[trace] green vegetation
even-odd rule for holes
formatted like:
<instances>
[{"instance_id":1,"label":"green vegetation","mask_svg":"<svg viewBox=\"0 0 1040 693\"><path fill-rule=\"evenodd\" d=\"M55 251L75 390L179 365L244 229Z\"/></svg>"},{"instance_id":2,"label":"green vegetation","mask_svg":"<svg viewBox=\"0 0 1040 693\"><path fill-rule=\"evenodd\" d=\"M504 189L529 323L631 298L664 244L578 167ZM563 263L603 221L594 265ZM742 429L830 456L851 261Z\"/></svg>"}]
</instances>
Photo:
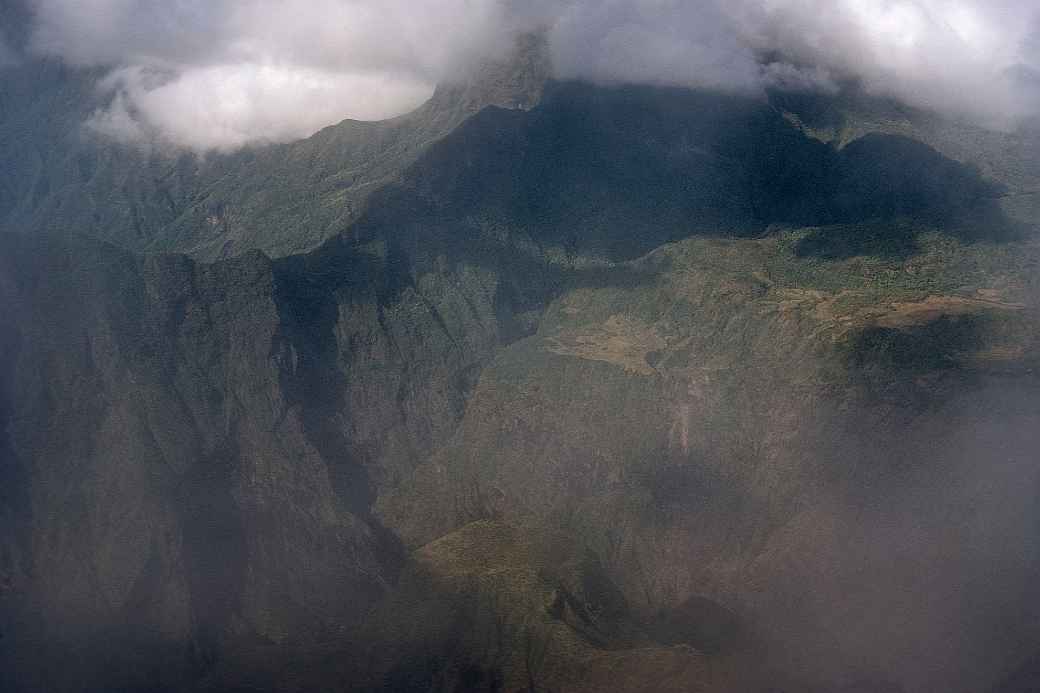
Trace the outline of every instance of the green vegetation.
<instances>
[{"instance_id":1,"label":"green vegetation","mask_svg":"<svg viewBox=\"0 0 1040 693\"><path fill-rule=\"evenodd\" d=\"M822 102L814 119L757 99L673 90L546 82L537 47L522 48L519 70L499 65L471 84L443 89L420 111L386 123L340 123L302 142L199 160L76 140L79 119L92 109L88 75L49 64L27 67L0 96L0 146L12 154L0 188L0 261L0 451L0 630L30 624L16 648L0 650L0 675L15 662L33 689L74 689L84 676L102 689L146 689L156 660L183 689L252 689L257 675L281 691L370 685L378 690L842 690L852 676L939 670L958 686L964 669L992 679L1018 656L994 656L990 671L964 657L953 601L1011 634L1036 626L1031 614L987 612L993 593L1018 595L1040 558L1019 518L1034 510L1040 247L1007 203L1035 177L1028 167L974 164L1009 141L998 135L952 147L958 127ZM69 643L53 642L45 657L28 650L53 632L116 659L117 687L104 671L55 670Z\"/></svg>"}]
</instances>

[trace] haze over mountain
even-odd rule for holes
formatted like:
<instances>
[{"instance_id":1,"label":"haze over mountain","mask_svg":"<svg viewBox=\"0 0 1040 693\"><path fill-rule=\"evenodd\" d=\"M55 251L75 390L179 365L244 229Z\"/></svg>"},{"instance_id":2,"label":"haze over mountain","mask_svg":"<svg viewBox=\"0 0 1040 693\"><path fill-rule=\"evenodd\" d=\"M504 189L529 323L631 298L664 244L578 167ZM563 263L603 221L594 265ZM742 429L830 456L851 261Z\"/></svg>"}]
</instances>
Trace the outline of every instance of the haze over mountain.
<instances>
[{"instance_id":1,"label":"haze over mountain","mask_svg":"<svg viewBox=\"0 0 1040 693\"><path fill-rule=\"evenodd\" d=\"M0 689L15 691L427 691L1026 692L1040 685L1039 246L1040 136L1033 124L1036 11L1029 3L588 2L284 3L285 15L264 3L37 2L0 5L9 59L0 79L0 529ZM370 93L369 109L414 109L383 122L336 121Z\"/></svg>"},{"instance_id":2,"label":"haze over mountain","mask_svg":"<svg viewBox=\"0 0 1040 693\"><path fill-rule=\"evenodd\" d=\"M870 93L894 96L918 106L941 109L1005 127L1038 113L1039 17L1035 4L1024 0L842 0L822 3L814 0L661 1L511 0L335 0L282 2L276 7L255 0L196 3L125 2L121 0L31 0L20 16L23 55L60 57L73 66L100 68L95 78L104 93L103 103L89 118L93 130L139 144L156 139L195 149L234 149L250 142L295 140L345 117L370 119L403 113L423 101L437 83L461 80L487 57L502 58L516 32L544 30L558 78L709 88L756 94L769 87L833 92L848 80L860 81Z\"/></svg>"}]
</instances>

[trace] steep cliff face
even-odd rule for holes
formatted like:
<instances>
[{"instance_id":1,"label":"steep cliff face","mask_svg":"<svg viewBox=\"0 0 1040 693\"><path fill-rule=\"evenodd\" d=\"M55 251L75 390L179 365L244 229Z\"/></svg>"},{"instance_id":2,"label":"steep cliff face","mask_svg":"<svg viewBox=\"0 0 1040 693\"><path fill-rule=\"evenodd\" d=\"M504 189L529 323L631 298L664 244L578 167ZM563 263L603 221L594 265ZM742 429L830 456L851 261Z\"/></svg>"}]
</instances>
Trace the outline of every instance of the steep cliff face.
<instances>
[{"instance_id":1,"label":"steep cliff face","mask_svg":"<svg viewBox=\"0 0 1040 693\"><path fill-rule=\"evenodd\" d=\"M281 640L305 627L318 632L350 622L392 569L375 549L378 539L359 512L334 490L328 465L308 438L281 385L276 357L278 317L271 263L256 253L221 266L199 267L180 257L141 259L88 241L63 248L5 237L4 272L13 285L14 357L8 360L10 466L22 481L21 512L8 533L11 608L28 630L14 645L38 642L51 649L50 657L98 658L99 675L108 675L108 657L133 682L134 668L151 647L170 658L191 641L200 663L229 636ZM39 686L59 685L67 672L45 667ZM39 654L14 651L16 658Z\"/></svg>"},{"instance_id":2,"label":"steep cliff face","mask_svg":"<svg viewBox=\"0 0 1040 693\"><path fill-rule=\"evenodd\" d=\"M137 257L90 240L69 243L5 236L3 302L11 309L4 331L4 514L4 632L17 631L9 656L41 664L39 686L67 685L83 672L52 670L45 663L65 654L97 663L99 677L118 669L133 684L141 662L157 656L178 672L190 650L192 665L204 668L208 658L234 644L319 640L347 632L394 579L404 556L396 540L373 519L369 510L377 486L406 472L453 428L475 370L498 342L495 275L472 268L412 280L405 269L383 265L379 255L337 255L334 276L271 262L257 252L217 265L198 265L180 256ZM18 648L43 642L47 654Z\"/></svg>"}]
</instances>

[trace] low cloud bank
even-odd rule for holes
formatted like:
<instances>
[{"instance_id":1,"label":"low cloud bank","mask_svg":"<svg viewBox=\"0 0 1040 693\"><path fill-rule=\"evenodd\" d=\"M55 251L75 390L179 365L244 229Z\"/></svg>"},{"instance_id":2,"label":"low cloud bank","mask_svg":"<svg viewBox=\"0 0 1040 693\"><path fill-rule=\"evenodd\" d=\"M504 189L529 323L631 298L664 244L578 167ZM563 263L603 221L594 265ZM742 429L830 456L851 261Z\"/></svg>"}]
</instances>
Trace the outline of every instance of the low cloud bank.
<instances>
[{"instance_id":1,"label":"low cloud bank","mask_svg":"<svg viewBox=\"0 0 1040 693\"><path fill-rule=\"evenodd\" d=\"M772 85L790 89L834 91L851 79L870 91L1003 128L1040 113L1040 8L1031 0L382 0L289 0L273 5L262 0L212 0L208 2L161 2L157 0L33 0L29 43L34 54L60 57L72 65L108 67L110 74L101 84L110 103L89 121L93 129L125 139L157 138L196 150L226 150L261 141L284 141L302 137L343 118L377 119L399 114L423 102L438 82L458 78L483 59L507 48L515 31L545 29L554 63L560 77L758 92Z\"/></svg>"}]
</instances>

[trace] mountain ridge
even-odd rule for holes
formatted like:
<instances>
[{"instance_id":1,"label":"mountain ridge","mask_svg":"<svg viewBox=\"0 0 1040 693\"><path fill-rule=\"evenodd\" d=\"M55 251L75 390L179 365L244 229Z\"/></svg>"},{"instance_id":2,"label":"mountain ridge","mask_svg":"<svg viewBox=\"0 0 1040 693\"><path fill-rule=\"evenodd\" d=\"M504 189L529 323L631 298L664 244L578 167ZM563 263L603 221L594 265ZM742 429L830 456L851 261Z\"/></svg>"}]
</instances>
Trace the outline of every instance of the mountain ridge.
<instances>
[{"instance_id":1,"label":"mountain ridge","mask_svg":"<svg viewBox=\"0 0 1040 693\"><path fill-rule=\"evenodd\" d=\"M126 190L55 145L45 157L9 129L0 141L36 162L25 182L43 207L95 190L129 215L100 235L113 216L78 226L44 211L40 228L0 237L0 517L0 686L20 690L542 690L885 691L981 690L1014 676L1037 650L1035 505L1040 252L1027 215L1004 204L1033 175L1010 159L995 174L959 161L909 126L842 124L826 137L798 104L676 89L545 81L536 43L520 71L485 72L491 81L442 89L416 113L382 124L343 123L298 143L213 159L206 188L192 162L98 160L112 174L185 169ZM42 186L51 156L87 181ZM143 231L137 251L174 248L193 254L136 252L124 246L135 213ZM47 92L34 109L85 84L52 63L70 91Z\"/></svg>"}]
</instances>

